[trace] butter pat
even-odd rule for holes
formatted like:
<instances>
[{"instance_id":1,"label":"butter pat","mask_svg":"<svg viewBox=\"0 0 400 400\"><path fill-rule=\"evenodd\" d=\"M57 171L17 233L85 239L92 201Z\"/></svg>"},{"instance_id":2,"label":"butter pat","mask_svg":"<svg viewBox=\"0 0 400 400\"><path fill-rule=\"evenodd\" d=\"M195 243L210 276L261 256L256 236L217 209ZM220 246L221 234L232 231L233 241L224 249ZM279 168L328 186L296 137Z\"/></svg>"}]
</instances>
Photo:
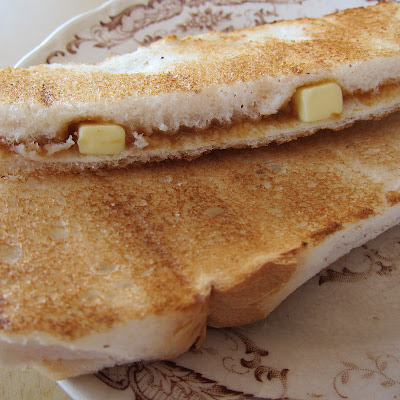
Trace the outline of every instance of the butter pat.
<instances>
[{"instance_id":1,"label":"butter pat","mask_svg":"<svg viewBox=\"0 0 400 400\"><path fill-rule=\"evenodd\" d=\"M298 88L293 98L295 110L300 120L304 122L312 122L327 119L333 114L341 114L343 107L343 97L341 89L339 85L333 82L327 82L318 84L306 86Z\"/></svg>"},{"instance_id":2,"label":"butter pat","mask_svg":"<svg viewBox=\"0 0 400 400\"><path fill-rule=\"evenodd\" d=\"M125 148L125 131L121 126L112 124L83 124L79 126L78 135L78 145L80 154L97 155L109 155L121 153Z\"/></svg>"}]
</instances>

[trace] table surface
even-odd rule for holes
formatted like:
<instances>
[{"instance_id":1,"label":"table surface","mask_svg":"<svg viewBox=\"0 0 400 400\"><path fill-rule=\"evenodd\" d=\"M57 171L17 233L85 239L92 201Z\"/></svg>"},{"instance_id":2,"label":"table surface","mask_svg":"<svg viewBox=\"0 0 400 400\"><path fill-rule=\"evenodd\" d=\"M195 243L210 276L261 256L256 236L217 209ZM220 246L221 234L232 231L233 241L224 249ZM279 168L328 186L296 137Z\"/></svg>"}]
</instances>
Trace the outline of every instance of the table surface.
<instances>
[{"instance_id":1,"label":"table surface","mask_svg":"<svg viewBox=\"0 0 400 400\"><path fill-rule=\"evenodd\" d=\"M55 29L68 20L76 15L94 8L102 4L105 0L16 0L8 1L2 0L0 4L0 13L3 17L0 27L0 47L2 51L0 58L0 68L14 65L19 60L28 52L35 47ZM31 369L23 371L15 369L8 370L0 368L0 399L5 400L66 400L70 399L55 382Z\"/></svg>"}]
</instances>

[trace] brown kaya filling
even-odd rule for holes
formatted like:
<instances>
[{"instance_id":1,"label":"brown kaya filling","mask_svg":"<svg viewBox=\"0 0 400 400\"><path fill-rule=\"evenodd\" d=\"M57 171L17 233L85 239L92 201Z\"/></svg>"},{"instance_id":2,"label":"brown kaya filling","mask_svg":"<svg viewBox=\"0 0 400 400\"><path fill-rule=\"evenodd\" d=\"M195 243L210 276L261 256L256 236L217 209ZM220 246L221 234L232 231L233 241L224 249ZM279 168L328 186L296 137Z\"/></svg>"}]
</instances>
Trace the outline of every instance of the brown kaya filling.
<instances>
[{"instance_id":1,"label":"brown kaya filling","mask_svg":"<svg viewBox=\"0 0 400 400\"><path fill-rule=\"evenodd\" d=\"M133 132L126 126L116 124L112 121L105 121L100 116L92 119L76 121L66 124L57 137L64 138L60 140L50 140L43 138L38 140L36 146L37 152L48 151L52 146L64 144L72 138L73 142L68 148L48 152L51 154L59 151L78 152L82 154L117 154L125 150L140 149L152 150L162 145L169 147L185 141L194 141L200 137L201 142L224 142L228 141L232 143L239 142L238 147L245 136L246 140L259 139L266 136L266 130L285 126L289 128L300 122L317 122L315 121L305 121L299 114L299 105L295 103L296 92L295 96L288 100L275 115L263 116L255 120L248 118L237 118L228 124L215 120L206 128L201 129L194 127L181 127L177 132L154 130L149 133L139 130ZM343 106L346 111L346 104L355 98L367 108L373 106L378 103L391 98L400 97L400 88L398 83L390 82L379 87L379 89L365 92L357 91L352 93L342 92ZM96 152L82 152L80 143L82 136L86 137L85 141L90 142L94 138L104 137L104 146ZM329 116L319 119L340 119L340 112L332 112ZM324 82L309 86L303 88L314 90L318 86L322 86L333 82ZM117 150L110 153L102 152L102 148L106 148L111 144ZM99 134L97 126L105 126L104 130ZM298 102L305 102L309 101L302 98ZM82 134L82 127L88 131ZM15 143L15 147L22 143Z\"/></svg>"}]
</instances>

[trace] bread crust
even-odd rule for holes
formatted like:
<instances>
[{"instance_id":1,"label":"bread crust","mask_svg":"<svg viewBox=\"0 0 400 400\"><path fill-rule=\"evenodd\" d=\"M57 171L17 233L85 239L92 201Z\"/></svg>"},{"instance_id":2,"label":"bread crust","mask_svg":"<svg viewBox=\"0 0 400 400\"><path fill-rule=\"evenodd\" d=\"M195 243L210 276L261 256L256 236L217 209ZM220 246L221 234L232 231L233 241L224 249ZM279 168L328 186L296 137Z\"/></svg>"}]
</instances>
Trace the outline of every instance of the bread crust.
<instances>
[{"instance_id":1,"label":"bread crust","mask_svg":"<svg viewBox=\"0 0 400 400\"><path fill-rule=\"evenodd\" d=\"M59 378L86 373L103 367L135 360L177 356L203 335L205 323L215 326L228 326L248 323L264 317L302 283L342 255L400 221L400 196L398 186L399 132L400 114L394 114L380 121L360 123L334 135L327 131L281 145L257 149L217 152L190 162L178 161L141 166L120 170L40 175L35 173L7 174L3 169L7 163L0 164L1 235L0 240L0 362L4 365L37 365Z\"/></svg>"}]
</instances>

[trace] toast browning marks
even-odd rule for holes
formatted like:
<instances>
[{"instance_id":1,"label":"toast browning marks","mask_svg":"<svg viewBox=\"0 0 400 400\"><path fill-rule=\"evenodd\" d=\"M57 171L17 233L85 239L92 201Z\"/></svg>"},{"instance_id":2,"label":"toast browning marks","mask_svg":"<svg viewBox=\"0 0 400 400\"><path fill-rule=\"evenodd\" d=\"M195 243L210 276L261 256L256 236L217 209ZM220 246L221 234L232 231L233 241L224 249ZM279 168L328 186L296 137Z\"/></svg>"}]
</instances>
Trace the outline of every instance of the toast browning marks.
<instances>
[{"instance_id":1,"label":"toast browning marks","mask_svg":"<svg viewBox=\"0 0 400 400\"><path fill-rule=\"evenodd\" d=\"M105 366L134 360L176 356L202 335L206 321L215 327L244 324L264 317L292 291L330 262L400 221L398 160L400 156L399 113L379 122L360 123L352 128L334 135L324 132L279 146L273 145L266 148L217 152L191 162L177 161L120 170L91 173L38 176L2 175L0 180L1 220L0 254L1 336L0 357L2 364L16 362L9 354L21 347L21 363L40 363L44 360L58 378L95 370ZM79 358L87 359L87 363L72 361Z\"/></svg>"},{"instance_id":2,"label":"toast browning marks","mask_svg":"<svg viewBox=\"0 0 400 400\"><path fill-rule=\"evenodd\" d=\"M130 161L146 161L171 157L192 157L213 148L241 146L257 146L274 141L289 140L321 128L339 129L358 119L367 119L384 115L399 108L398 96L394 93L400 79L399 5L395 3L382 3L368 8L352 9L320 19L306 19L282 22L230 33L213 33L181 39L171 37L127 55L112 58L97 65L58 65L34 67L26 70L16 69L3 70L0 74L0 101L1 137L4 144L28 158L70 163L92 163L105 162L111 165L123 159ZM335 116L314 125L297 123L296 129L288 129L284 116L290 111L290 100L298 87L325 81L337 82L343 91L345 102L343 115ZM113 123L123 126L127 135L126 150L114 156L86 156L77 151L76 124L81 122L100 122ZM188 143L194 138L210 135L208 127L215 123L234 128L239 122L275 115L282 125L277 124L268 137L261 138L254 136L239 139L226 130L224 135L218 135L188 151ZM369 108L362 104L359 98L370 92L376 96L375 107ZM391 102L382 94L388 85L392 85ZM180 143L175 150L170 143Z\"/></svg>"},{"instance_id":3,"label":"toast browning marks","mask_svg":"<svg viewBox=\"0 0 400 400\"><path fill-rule=\"evenodd\" d=\"M216 32L179 39L172 36L154 43L147 48L143 47L130 54L112 57L97 65L77 64L37 66L26 69L5 69L2 73L5 77L2 87L1 99L3 103L17 104L32 101L45 105L70 100L74 102L89 102L107 99L113 100L140 95L158 95L170 92L199 92L206 87L217 85L233 85L239 82L251 82L266 76L277 78L287 75L306 73L328 67L332 69L345 66L344 60L359 62L369 59L398 56L400 40L397 30L399 22L400 5L395 2L383 2L374 6L350 9L318 19L306 18L279 22L235 31L228 33ZM351 84L348 76L346 85L350 92L360 89L369 90L365 79ZM39 84L46 81L47 96ZM370 71L378 76L380 71ZM14 87L24 89L16 92ZM47 81L42 80L47 73ZM6 80L13 84L6 85Z\"/></svg>"}]
</instances>

